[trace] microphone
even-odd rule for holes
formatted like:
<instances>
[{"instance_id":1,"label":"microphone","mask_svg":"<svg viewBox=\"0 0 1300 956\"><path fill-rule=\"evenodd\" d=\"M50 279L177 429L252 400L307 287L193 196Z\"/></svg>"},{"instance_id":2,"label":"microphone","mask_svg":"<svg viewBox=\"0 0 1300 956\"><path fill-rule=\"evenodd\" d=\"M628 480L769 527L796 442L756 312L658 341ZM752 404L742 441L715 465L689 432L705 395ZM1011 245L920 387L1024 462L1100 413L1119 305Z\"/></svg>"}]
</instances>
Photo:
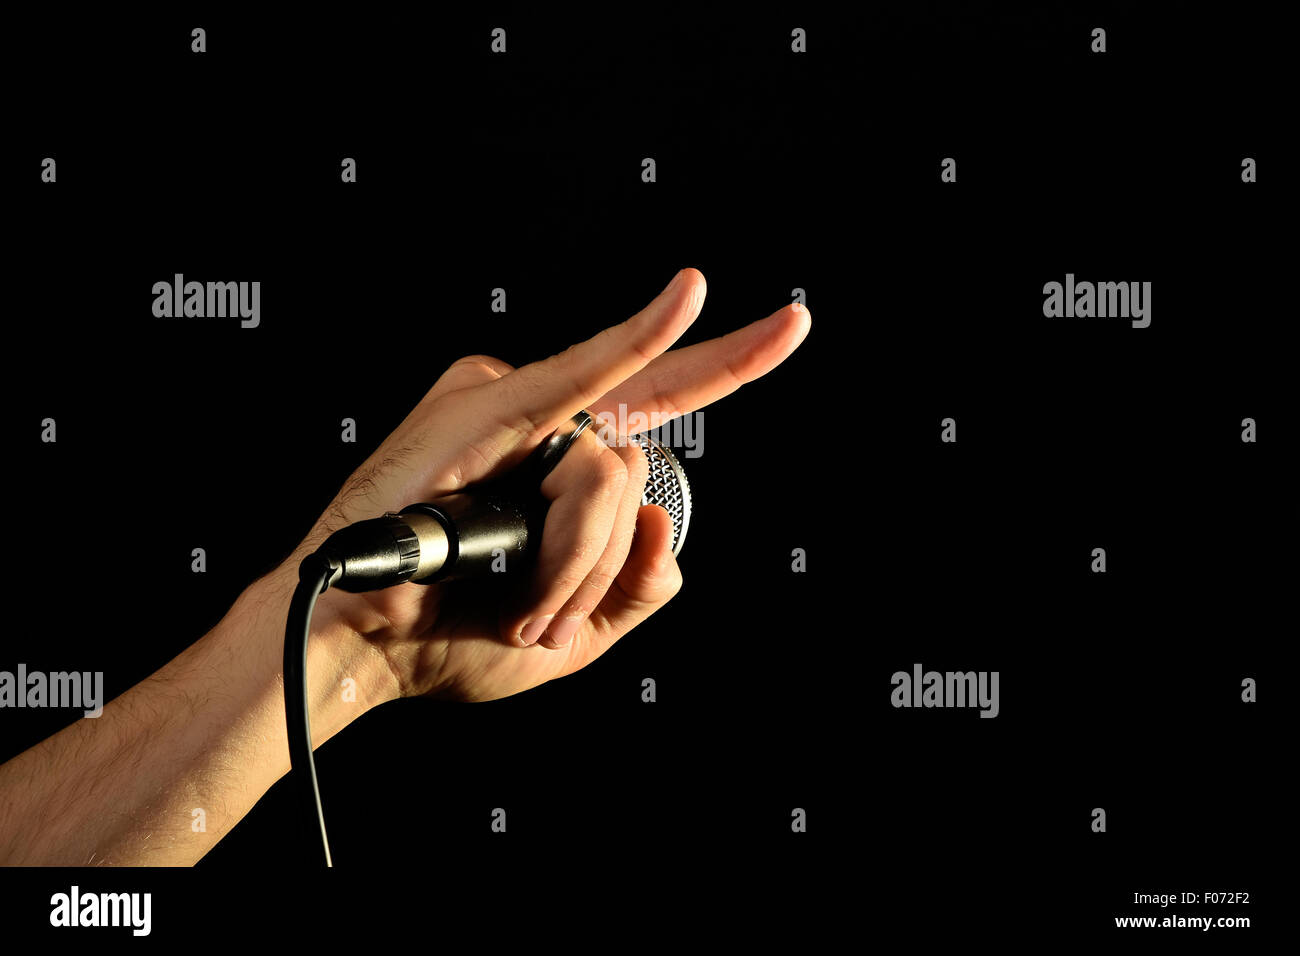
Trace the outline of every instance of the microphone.
<instances>
[{"instance_id":1,"label":"microphone","mask_svg":"<svg viewBox=\"0 0 1300 956\"><path fill-rule=\"evenodd\" d=\"M523 468L496 483L413 504L378 518L356 522L332 534L312 557L328 562L329 576L322 590L333 587L352 592L375 590L407 582L425 585L486 575L503 556L507 562L529 561L537 547L548 503L538 489L544 475L590 422L590 417L548 445L540 446L534 460L541 468ZM647 458L649 473L641 503L659 505L669 512L673 524L672 552L678 555L684 543L691 514L691 493L685 473L673 452L645 433L627 439L639 446Z\"/></svg>"},{"instance_id":2,"label":"microphone","mask_svg":"<svg viewBox=\"0 0 1300 956\"><path fill-rule=\"evenodd\" d=\"M406 582L428 584L488 574L500 557L529 560L539 543L548 502L540 492L541 481L593 419L583 410L547 438L518 469L493 482L351 524L334 533L299 565L299 582L289 605L284 644L285 709L290 761L300 798L318 827L322 863L333 866L315 770L308 708L307 653L311 619L318 596L330 587L356 592L381 589ZM691 495L686 476L673 453L645 433L628 439L642 448L650 469L641 504L661 505L671 514L673 528L672 549L676 556L683 546L691 513Z\"/></svg>"}]
</instances>

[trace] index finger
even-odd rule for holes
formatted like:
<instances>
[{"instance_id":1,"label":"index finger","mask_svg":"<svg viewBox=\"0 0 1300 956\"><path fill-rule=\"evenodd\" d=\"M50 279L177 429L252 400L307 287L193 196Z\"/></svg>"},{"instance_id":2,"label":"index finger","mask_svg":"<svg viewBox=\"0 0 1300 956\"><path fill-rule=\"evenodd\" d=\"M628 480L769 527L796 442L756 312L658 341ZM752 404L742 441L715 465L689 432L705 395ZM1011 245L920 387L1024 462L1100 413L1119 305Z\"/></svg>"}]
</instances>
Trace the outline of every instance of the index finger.
<instances>
[{"instance_id":1,"label":"index finger","mask_svg":"<svg viewBox=\"0 0 1300 956\"><path fill-rule=\"evenodd\" d=\"M779 365L802 343L810 328L811 318L807 308L799 304L791 304L763 319L719 337L665 353L587 408L594 417L619 420L619 406L644 414L651 427L702 408L773 370Z\"/></svg>"},{"instance_id":2,"label":"index finger","mask_svg":"<svg viewBox=\"0 0 1300 956\"><path fill-rule=\"evenodd\" d=\"M687 268L678 272L666 287L645 309L623 322L542 361L530 363L485 386L496 397L493 410L499 421L533 433L547 434L651 362L670 347L698 317L707 290L703 275L696 269Z\"/></svg>"}]
</instances>

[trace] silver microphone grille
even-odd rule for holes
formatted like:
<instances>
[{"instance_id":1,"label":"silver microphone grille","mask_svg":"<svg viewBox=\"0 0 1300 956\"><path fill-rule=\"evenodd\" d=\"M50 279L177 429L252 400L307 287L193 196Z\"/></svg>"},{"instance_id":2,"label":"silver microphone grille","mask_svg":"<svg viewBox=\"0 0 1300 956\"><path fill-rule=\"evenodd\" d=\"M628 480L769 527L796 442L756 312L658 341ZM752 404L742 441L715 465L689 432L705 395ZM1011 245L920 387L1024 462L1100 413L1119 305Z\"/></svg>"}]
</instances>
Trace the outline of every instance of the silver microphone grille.
<instances>
[{"instance_id":1,"label":"silver microphone grille","mask_svg":"<svg viewBox=\"0 0 1300 956\"><path fill-rule=\"evenodd\" d=\"M641 504L662 506L671 516L673 528L673 555L678 555L684 543L691 513L691 495L688 480L679 462L669 449L644 433L628 438L641 447L649 462L649 472Z\"/></svg>"}]
</instances>

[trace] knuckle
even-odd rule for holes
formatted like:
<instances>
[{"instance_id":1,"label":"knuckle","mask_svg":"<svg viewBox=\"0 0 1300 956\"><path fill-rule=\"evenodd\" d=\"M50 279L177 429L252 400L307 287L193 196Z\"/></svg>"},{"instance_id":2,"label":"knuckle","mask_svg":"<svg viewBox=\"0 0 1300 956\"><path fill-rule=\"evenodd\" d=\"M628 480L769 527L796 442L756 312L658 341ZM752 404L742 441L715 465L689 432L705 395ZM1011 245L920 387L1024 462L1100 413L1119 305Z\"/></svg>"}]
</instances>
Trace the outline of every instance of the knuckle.
<instances>
[{"instance_id":1,"label":"knuckle","mask_svg":"<svg viewBox=\"0 0 1300 956\"><path fill-rule=\"evenodd\" d=\"M548 583L555 592L566 597L576 592L585 580L585 576L580 569L570 568L561 569Z\"/></svg>"},{"instance_id":2,"label":"knuckle","mask_svg":"<svg viewBox=\"0 0 1300 956\"><path fill-rule=\"evenodd\" d=\"M558 352L551 355L534 366L539 374L565 374L575 363L582 352L580 343L575 343Z\"/></svg>"},{"instance_id":3,"label":"knuckle","mask_svg":"<svg viewBox=\"0 0 1300 956\"><path fill-rule=\"evenodd\" d=\"M597 598L604 595L611 587L616 575L616 570L608 567L596 566L588 575L581 591ZM581 610L589 611L587 604L592 602L574 602L582 604Z\"/></svg>"},{"instance_id":4,"label":"knuckle","mask_svg":"<svg viewBox=\"0 0 1300 956\"><path fill-rule=\"evenodd\" d=\"M598 453L593 471L593 476L597 484L613 493L620 493L629 479L629 469L623 458L606 446L601 445L601 449Z\"/></svg>"},{"instance_id":5,"label":"knuckle","mask_svg":"<svg viewBox=\"0 0 1300 956\"><path fill-rule=\"evenodd\" d=\"M684 582L684 577L674 561L666 575L665 588L666 599L673 597L680 592Z\"/></svg>"},{"instance_id":6,"label":"knuckle","mask_svg":"<svg viewBox=\"0 0 1300 956\"><path fill-rule=\"evenodd\" d=\"M486 354L472 354L457 359L449 368L465 365L477 365L484 366L498 375L504 375L513 369L502 360Z\"/></svg>"},{"instance_id":7,"label":"knuckle","mask_svg":"<svg viewBox=\"0 0 1300 956\"><path fill-rule=\"evenodd\" d=\"M665 552L663 556L656 562L651 575L655 580L655 587L662 593L664 602L676 595L680 590L683 584L683 575L677 562L670 552Z\"/></svg>"},{"instance_id":8,"label":"knuckle","mask_svg":"<svg viewBox=\"0 0 1300 956\"><path fill-rule=\"evenodd\" d=\"M508 364L494 357L481 354L463 356L447 367L430 388L424 398L425 403L434 401L448 393L477 384L499 381L513 370Z\"/></svg>"},{"instance_id":9,"label":"knuckle","mask_svg":"<svg viewBox=\"0 0 1300 956\"><path fill-rule=\"evenodd\" d=\"M580 586L596 559L592 555L603 549L603 543L598 543L593 539L584 539L573 542L558 555L554 571L550 577L551 582L563 587L567 587L570 592Z\"/></svg>"},{"instance_id":10,"label":"knuckle","mask_svg":"<svg viewBox=\"0 0 1300 956\"><path fill-rule=\"evenodd\" d=\"M649 463L645 455L637 444L629 443L620 449L627 467L629 484L639 490L643 490L649 476Z\"/></svg>"}]
</instances>

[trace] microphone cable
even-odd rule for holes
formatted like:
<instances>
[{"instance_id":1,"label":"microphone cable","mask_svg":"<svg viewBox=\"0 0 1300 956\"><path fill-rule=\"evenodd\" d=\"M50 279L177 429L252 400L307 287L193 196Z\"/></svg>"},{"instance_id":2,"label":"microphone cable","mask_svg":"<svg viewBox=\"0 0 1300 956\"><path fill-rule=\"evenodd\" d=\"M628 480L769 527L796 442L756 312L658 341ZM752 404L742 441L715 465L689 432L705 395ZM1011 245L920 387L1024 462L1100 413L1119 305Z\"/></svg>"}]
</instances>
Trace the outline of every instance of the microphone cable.
<instances>
[{"instance_id":1,"label":"microphone cable","mask_svg":"<svg viewBox=\"0 0 1300 956\"><path fill-rule=\"evenodd\" d=\"M481 572L496 550L524 554L530 537L540 536L539 492L530 495L594 419L585 409L550 435L512 477L498 483L497 488L448 496L436 503L420 503L379 518L357 522L338 531L299 564L299 580L289 605L284 642L283 679L288 745L296 804L314 811L320 838L320 862L331 869L333 865L321 801L310 726L307 657L311 620L318 597L334 583L349 591L372 590L408 581L426 584ZM532 509L519 507L517 501L534 499Z\"/></svg>"},{"instance_id":2,"label":"microphone cable","mask_svg":"<svg viewBox=\"0 0 1300 956\"><path fill-rule=\"evenodd\" d=\"M299 566L299 580L290 603L285 635L283 671L289 754L294 788L301 793L295 803L301 806L314 806L320 837L324 867L333 867L315 768L308 704L307 655L311 618L319 595L327 589L338 568L333 561L318 551L306 557Z\"/></svg>"},{"instance_id":3,"label":"microphone cable","mask_svg":"<svg viewBox=\"0 0 1300 956\"><path fill-rule=\"evenodd\" d=\"M315 767L309 713L307 655L311 620L319 595L333 586L352 592L382 589L406 582L426 585L486 574L499 553L524 561L540 538L547 505L539 490L542 480L593 420L585 410L554 432L513 476L489 485L467 490L348 525L337 531L300 563L286 622L283 669L287 738L295 800L315 815L320 838L321 864L333 867ZM673 554L680 552L691 513L690 489L682 468L670 451L644 433L632 438L648 458L649 474L641 505L656 504L668 511L673 522Z\"/></svg>"}]
</instances>

